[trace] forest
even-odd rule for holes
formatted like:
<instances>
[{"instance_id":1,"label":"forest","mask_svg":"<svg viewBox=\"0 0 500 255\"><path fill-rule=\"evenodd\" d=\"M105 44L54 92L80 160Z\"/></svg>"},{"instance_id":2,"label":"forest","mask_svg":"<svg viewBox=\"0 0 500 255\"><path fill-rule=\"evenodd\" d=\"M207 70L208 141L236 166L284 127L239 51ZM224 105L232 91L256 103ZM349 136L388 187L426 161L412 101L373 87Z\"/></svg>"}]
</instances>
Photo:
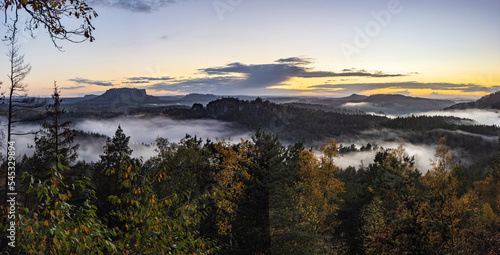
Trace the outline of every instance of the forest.
<instances>
[{"instance_id":1,"label":"forest","mask_svg":"<svg viewBox=\"0 0 500 255\"><path fill-rule=\"evenodd\" d=\"M475 171L460 164L451 152L446 137L441 137L435 145L435 156L432 169L424 173L414 167L414 156L408 154L403 147L388 149L370 145L361 148L377 150L373 163L362 167L338 168L335 163L341 152L348 152L356 147L341 147L334 138L327 140L319 150L308 149L301 141L285 146L277 135L265 128L258 127L251 139L238 141L224 140L211 141L187 134L179 143L160 137L156 140L157 154L149 159L133 158L129 145L130 139L119 125L113 137L108 137L97 162L78 161L78 144L73 143L77 133L64 118L65 112L56 86L40 132L35 137L34 155L15 158L15 144L10 144L2 165L2 187L6 187L8 181L15 181L17 194L16 247L10 247L8 239L2 237L3 254L285 254L498 254L500 250L500 152L496 153L488 164ZM366 120L404 128L415 128L416 117L387 121L378 117L371 117ZM10 228L8 214L2 214L1 228L4 233ZM170 109L171 113L206 111L202 108L195 106L191 109ZM8 162L15 162L16 176L7 176ZM213 111L209 113L229 117L231 111ZM244 102L259 108L269 102ZM483 133L493 132L485 127L477 127ZM347 125L356 125L354 121L339 121ZM359 116L343 115L346 120ZM239 100L231 99L233 103L241 104Z\"/></svg>"},{"instance_id":2,"label":"forest","mask_svg":"<svg viewBox=\"0 0 500 255\"><path fill-rule=\"evenodd\" d=\"M188 60L202 63L207 52L197 51L194 43L203 42L198 47L217 52L217 61L196 70L208 76L204 79L164 76L158 67L145 76L136 70L125 77L98 80L60 75L74 86L63 89L83 89L89 86L115 87L118 78L125 84L143 84L142 96L118 95L118 87L100 96L89 95L82 101L64 105L57 85L49 101L28 97L25 79L32 69L20 49L19 38L34 37L37 29L43 30L56 49L62 51L61 41L76 43L94 40L96 11L87 3L144 12L141 17L161 6L175 4L182 1L165 1L6 0L0 2L6 30L3 37L10 65L6 91L0 91L0 116L6 118L6 132L0 132L0 254L347 254L500 254L500 143L498 126L480 125L455 117L415 116L389 118L382 113L366 115L362 109L345 108L344 99L323 98L316 101L316 105L297 102L280 104L261 99L215 98L205 106L197 102L191 107L170 104L146 93L146 89L165 89L175 84L179 90L209 80L223 88L232 83L247 85L245 92L261 89L266 94L273 85L286 84L293 79L324 78L329 82L306 88L322 94L332 88L346 90L367 85L362 79L414 76L424 71L409 69L405 71L351 69L324 71L311 68L314 58L296 57L310 51L299 50L268 64L234 62L224 66L218 65L236 57L224 58L226 52L233 54L227 44L220 44L222 50L206 46L219 45L212 35L234 42L258 59L252 48L262 50L264 44L246 45L245 40L266 41L265 50L280 42L273 34L254 34L252 30L272 30L271 20L290 21L277 13L286 13L289 8L285 5L270 18L259 11L246 16L243 6L236 11L240 17L259 17L250 29L232 19L229 23L238 29L211 30L218 24L200 19L200 12L180 12L162 15L169 18L190 17L189 22L180 19L143 26L137 14L126 13L119 16L101 8L113 22L113 29L100 33L134 46L138 37L158 60L163 58L182 69L182 62ZM155 155L147 158L134 156L130 137L119 124L112 136L75 129L72 120L110 119L123 116L144 116L143 125L147 126L149 117L183 120L218 120L253 133L249 139L212 140L188 134L178 142L166 137L157 137ZM152 62L144 48L134 48L132 52L140 52L140 61L117 41L87 56L90 60L72 56L52 68L61 72L72 72L61 64L91 74L94 67L112 74L107 59L114 60L113 68L127 70L120 62ZM401 108L425 110L433 102L439 105L449 104L450 109L499 109L498 92L477 101L452 105L452 101L425 100L396 95L349 96L372 107L379 98L393 98L392 105L375 108L400 112ZM335 9L348 14L333 23L326 22L334 10L325 9L327 16L308 17L309 9L296 9L300 14L298 26L314 31L307 23L318 17L322 25L333 25L321 36L343 34L336 23L349 28L349 17L368 17L335 4ZM384 148L374 143L388 141L433 146L434 156L430 169L417 169L415 158L404 147ZM448 90L456 92L486 92L485 88L473 84L423 83L413 82L401 83L410 89ZM411 30L418 40L412 40L407 33L391 37L391 44L412 48L429 34L435 34L433 41L445 41L438 35L451 29L431 30L428 26ZM106 140L96 161L83 161L80 141L96 138ZM339 168L338 161L344 154L374 151L373 163ZM242 1L212 1L221 22L225 12L234 10ZM22 154L17 138L26 135L33 138L32 154ZM186 49L175 47L177 33L190 40L180 42L197 55L174 56ZM416 63L426 63L430 69L439 69L447 63L413 56ZM447 10L435 12L457 26L457 17L467 15L447 16L455 6L445 5ZM46 55L40 73L50 77L53 55ZM466 60L472 65L459 68L475 73L486 61L482 56L480 61ZM155 48L147 27L154 27L154 36L170 44L161 48ZM333 86L334 77L354 78L352 86ZM315 38L299 31L279 27L279 33L294 32L293 37ZM384 16L390 21L392 16L384 9L370 14L377 20ZM205 96L193 94L182 99L175 97L172 102L189 102ZM461 37L486 38L467 33L469 28L459 25ZM40 127L34 131L19 130L24 122ZM463 40L453 40L446 48L459 48ZM392 49L380 55L406 57ZM398 1L390 13L399 14L403 8ZM490 32L487 22L473 30ZM458 53L434 55L453 60ZM239 90L219 90L225 94L240 94ZM382 66L402 65L381 61L373 59ZM118 51L125 61L107 54ZM207 34L200 37L189 33L199 30ZM429 24L438 20L419 15ZM406 43L398 43L398 37L410 38ZM158 29L179 27L179 32ZM188 91L155 90L182 94ZM411 6L405 3L405 13L411 13ZM31 56L49 52L42 48ZM467 14L477 12L468 5ZM467 19L468 27L478 19ZM360 1L354 9L364 9ZM402 22L398 27L414 27ZM323 99L338 104L322 104ZM384 31L390 34L398 25ZM359 150L353 142L363 143ZM493 48L483 47L491 55ZM194 23L198 28L183 27ZM181 83L149 83L153 81ZM423 47L421 51L436 52ZM91 63L83 69L81 63ZM402 87L398 91L411 92Z\"/></svg>"}]
</instances>

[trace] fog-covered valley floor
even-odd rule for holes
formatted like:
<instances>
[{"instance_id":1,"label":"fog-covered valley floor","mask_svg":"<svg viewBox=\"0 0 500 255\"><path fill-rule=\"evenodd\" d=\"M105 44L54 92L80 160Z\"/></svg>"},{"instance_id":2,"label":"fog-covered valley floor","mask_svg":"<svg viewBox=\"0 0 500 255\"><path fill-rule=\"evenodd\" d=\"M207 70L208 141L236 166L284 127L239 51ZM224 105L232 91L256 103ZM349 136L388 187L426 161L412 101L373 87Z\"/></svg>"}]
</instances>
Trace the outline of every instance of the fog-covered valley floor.
<instances>
[{"instance_id":1,"label":"fog-covered valley floor","mask_svg":"<svg viewBox=\"0 0 500 255\"><path fill-rule=\"evenodd\" d=\"M174 120L169 118L161 117L125 116L117 118L96 120L97 119L90 119L72 122L72 128L76 130L104 135L101 137L78 138L74 141L79 144L78 154L80 159L88 161L97 161L102 153L106 140L105 136L109 137L113 137L119 125L120 125L126 135L130 137L130 146L133 151L132 156L147 159L157 153L155 151L156 147L155 142L158 137L167 138L172 142L177 143L188 134L192 136L196 136L204 140L209 139L213 141L225 139L226 140L231 139L238 142L242 139L250 139L252 134L230 123L214 120ZM34 149L29 147L34 146L33 135L25 135L23 136L17 136L13 139L16 143L18 155L26 154L31 155ZM15 129L24 132L41 129L39 125L20 125ZM2 123L6 123L4 119Z\"/></svg>"},{"instance_id":2,"label":"fog-covered valley floor","mask_svg":"<svg viewBox=\"0 0 500 255\"><path fill-rule=\"evenodd\" d=\"M159 137L167 138L171 142L177 143L187 134L198 137L204 140L229 139L238 142L242 139L251 139L252 133L239 126L231 123L215 120L176 120L165 117L125 116L111 119L87 119L76 121L71 125L74 129L103 135L102 137L92 136L76 139L76 143L81 144L78 151L79 159L87 161L97 161L102 153L106 140L105 136L112 137L120 124L125 134L131 137L131 146L134 157L142 157L146 159L156 154L155 140ZM397 140L398 133L381 130L366 131L364 138L345 139L338 141L345 146L356 145L358 149L368 143L385 149L396 148L401 145L407 150L408 154L415 156L416 167L425 173L431 166L431 161L434 157L435 145L413 144ZM500 112L485 110L455 110L451 111L435 111L417 114L419 115L440 116L452 116L469 119L464 121L465 124L500 125ZM342 168L350 166L358 167L363 165L367 166L373 162L376 150L345 153L337 159L337 165ZM33 150L30 146L34 145L33 135L15 136L18 155L27 154L32 154ZM18 132L24 132L41 129L39 125L29 124L15 127ZM493 140L498 138L477 135L479 139L486 139ZM394 136L390 143L385 139L389 135ZM2 124L6 123L6 119L2 119ZM458 155L459 151L454 153Z\"/></svg>"}]
</instances>

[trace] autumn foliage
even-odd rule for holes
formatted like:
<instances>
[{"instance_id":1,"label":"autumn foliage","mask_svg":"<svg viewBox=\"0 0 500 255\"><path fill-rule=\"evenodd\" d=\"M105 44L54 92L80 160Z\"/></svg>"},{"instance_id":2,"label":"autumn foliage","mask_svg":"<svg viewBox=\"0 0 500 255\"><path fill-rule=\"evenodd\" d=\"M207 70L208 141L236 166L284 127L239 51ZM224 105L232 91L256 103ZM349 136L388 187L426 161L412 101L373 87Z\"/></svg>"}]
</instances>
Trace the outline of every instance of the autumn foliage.
<instances>
[{"instance_id":1,"label":"autumn foliage","mask_svg":"<svg viewBox=\"0 0 500 255\"><path fill-rule=\"evenodd\" d=\"M415 167L414 158L402 147L378 150L373 163L359 168L340 169L334 161L340 156L337 142L331 139L318 150L304 148L300 142L286 147L270 132L259 129L251 139L238 142L202 140L188 135L178 143L173 143L164 138L157 138L157 155L145 160L134 158L129 145L130 139L119 126L114 137L108 139L98 162L77 162L71 133L64 121L58 121L63 112L59 107L49 108L49 114L55 119L40 132L33 157L24 157L18 164L24 177L18 203L17 246L4 249L7 254L398 254L499 254L500 244L500 168L496 160L487 176L468 185L464 181L463 166L455 160L443 137L438 143L432 169L424 173ZM5 216L0 222L3 230L8 228Z\"/></svg>"}]
</instances>

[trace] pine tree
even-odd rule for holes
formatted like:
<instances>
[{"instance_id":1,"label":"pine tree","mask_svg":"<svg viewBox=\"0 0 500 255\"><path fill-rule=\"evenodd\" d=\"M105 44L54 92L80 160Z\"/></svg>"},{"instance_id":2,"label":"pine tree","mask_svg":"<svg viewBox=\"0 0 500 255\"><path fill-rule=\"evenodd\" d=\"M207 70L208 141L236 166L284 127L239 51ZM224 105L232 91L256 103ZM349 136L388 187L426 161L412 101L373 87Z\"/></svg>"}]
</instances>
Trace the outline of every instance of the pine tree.
<instances>
[{"instance_id":1,"label":"pine tree","mask_svg":"<svg viewBox=\"0 0 500 255\"><path fill-rule=\"evenodd\" d=\"M112 139L108 137L104 149L104 153L100 156L102 160L98 163L95 183L95 187L97 194L97 205L99 209L98 213L100 216L105 218L110 226L115 226L119 223L117 219L109 215L111 211L112 207L107 198L112 195L119 196L124 192L119 183L119 172L121 169L121 163L125 161L132 161L131 156L132 150L129 146L130 136L126 136L120 125L119 125Z\"/></svg>"},{"instance_id":2,"label":"pine tree","mask_svg":"<svg viewBox=\"0 0 500 255\"><path fill-rule=\"evenodd\" d=\"M252 138L255 150L250 151L250 158L252 159L249 165L248 173L251 177L251 181L246 180L244 194L238 203L238 225L235 229L235 238L239 245L239 253L246 252L265 254L270 254L271 246L271 224L270 211L273 185L283 170L283 159L284 147L279 141L277 136L268 131L259 128Z\"/></svg>"},{"instance_id":3,"label":"pine tree","mask_svg":"<svg viewBox=\"0 0 500 255\"><path fill-rule=\"evenodd\" d=\"M60 163L68 166L76 160L77 156L77 150L79 145L73 143L76 135L76 131L70 128L71 122L69 121L63 121L62 116L66 111L61 106L60 92L55 82L54 84L54 91L52 95L53 104L47 106L46 114L48 119L42 124L42 129L35 138L35 150L34 157L40 161L40 165L50 169L52 167L56 166Z\"/></svg>"},{"instance_id":4,"label":"pine tree","mask_svg":"<svg viewBox=\"0 0 500 255\"><path fill-rule=\"evenodd\" d=\"M129 148L130 136L125 135L120 125L119 125L115 133L115 135L111 138L107 137L106 144L104 147L104 154L100 155L101 161L105 168L106 169L114 168L118 168L121 160L128 158L131 156L133 150Z\"/></svg>"}]
</instances>

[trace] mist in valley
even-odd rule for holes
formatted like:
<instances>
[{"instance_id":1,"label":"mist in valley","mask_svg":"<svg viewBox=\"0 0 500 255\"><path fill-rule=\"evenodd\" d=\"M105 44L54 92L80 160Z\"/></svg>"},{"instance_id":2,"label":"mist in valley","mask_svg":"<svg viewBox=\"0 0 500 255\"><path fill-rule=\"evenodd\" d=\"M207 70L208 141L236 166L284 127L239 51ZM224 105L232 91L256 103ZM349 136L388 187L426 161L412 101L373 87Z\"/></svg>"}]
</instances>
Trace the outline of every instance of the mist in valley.
<instances>
[{"instance_id":1,"label":"mist in valley","mask_svg":"<svg viewBox=\"0 0 500 255\"><path fill-rule=\"evenodd\" d=\"M405 143L387 142L380 141L378 142L374 142L371 144L375 144L380 148L376 150L364 151L351 152L343 154L336 160L336 165L340 168L346 168L350 166L357 168L368 167L368 165L374 163L374 159L377 152L387 149L395 149L402 145L406 151L409 156L414 156L415 166L420 172L425 173L432 168L432 161L430 161L434 159L435 147L437 146L422 145L418 145L409 143ZM357 149L367 144L356 144Z\"/></svg>"},{"instance_id":2,"label":"mist in valley","mask_svg":"<svg viewBox=\"0 0 500 255\"><path fill-rule=\"evenodd\" d=\"M206 140L231 139L235 142L250 139L253 133L240 126L232 123L215 120L177 120L165 117L126 116L109 119L85 119L72 122L72 128L85 132L90 132L104 135L100 137L93 136L89 138L76 137L75 142L80 145L78 151L79 159L87 161L98 161L106 142L106 137L113 137L119 125L121 126L126 135L131 137L130 146L133 151L132 156L147 159L157 154L155 142L158 137L167 138L170 142L177 143L188 134ZM348 146L354 143L358 148L369 143L385 149L396 148L401 145L405 148L410 156L415 156L416 167L424 173L432 167L430 160L434 158L435 146L409 143L401 138L404 134L399 131L385 129L363 131L358 137L340 137L338 142ZM453 110L451 111L435 111L422 113L417 115L440 116L452 116L469 119L470 121L464 120L463 124L500 125L500 112L487 110ZM344 168L351 166L357 167L366 166L374 161L376 150L345 153L336 161L339 167ZM34 148L34 135L14 136L18 157L24 154L32 155ZM27 133L41 129L40 125L32 124L24 124L15 127L15 131ZM479 137L477 138L494 141L498 138L466 133ZM328 140L325 137L325 141L317 141L315 148L320 146ZM452 151L459 158L463 152L458 151ZM463 131L446 131L448 132L467 133ZM1 123L7 123L4 117Z\"/></svg>"},{"instance_id":3,"label":"mist in valley","mask_svg":"<svg viewBox=\"0 0 500 255\"><path fill-rule=\"evenodd\" d=\"M74 123L74 129L101 134L112 138L120 125L125 134L130 137L130 146L133 151L132 156L147 159L152 156L157 155L155 151L156 147L155 142L158 137L167 138L170 142L177 143L188 134L192 136L196 136L204 140L209 139L213 141L225 139L231 139L237 142L241 139L250 139L252 134L245 130L231 123L214 120L178 120L162 117L127 116L118 118L99 120L87 120L79 121ZM80 145L79 154L81 159L89 161L94 161L99 160L99 154L101 154L106 140L105 138L96 138L91 141L77 141Z\"/></svg>"},{"instance_id":4,"label":"mist in valley","mask_svg":"<svg viewBox=\"0 0 500 255\"><path fill-rule=\"evenodd\" d=\"M228 139L238 142L242 139L250 139L252 134L241 127L231 123L214 120L178 120L162 117L126 116L122 117L109 119L87 119L73 122L71 128L79 131L96 133L112 138L120 125L125 134L130 137L130 146L133 151L132 156L147 159L152 156L156 155L156 146L155 142L158 137L167 138L170 142L177 143L188 134L192 136L196 136L204 140L209 139L213 141L217 140ZM99 160L99 155L103 153L103 148L106 142L106 137L98 137L84 138L76 136L75 143L80 145L78 151L79 159L87 161L95 161ZM32 155L34 150L34 135L24 135L22 136L14 136L13 139L16 143L17 156L28 155ZM40 130L42 126L33 124L15 126L16 132L28 132Z\"/></svg>"},{"instance_id":5,"label":"mist in valley","mask_svg":"<svg viewBox=\"0 0 500 255\"><path fill-rule=\"evenodd\" d=\"M475 121L473 123L469 122L465 122L464 124L472 124L491 125L495 125L500 126L500 111L496 110L471 109L470 109L463 109L459 110L453 110L433 111L415 114L415 115L438 116L450 116L468 119Z\"/></svg>"}]
</instances>

